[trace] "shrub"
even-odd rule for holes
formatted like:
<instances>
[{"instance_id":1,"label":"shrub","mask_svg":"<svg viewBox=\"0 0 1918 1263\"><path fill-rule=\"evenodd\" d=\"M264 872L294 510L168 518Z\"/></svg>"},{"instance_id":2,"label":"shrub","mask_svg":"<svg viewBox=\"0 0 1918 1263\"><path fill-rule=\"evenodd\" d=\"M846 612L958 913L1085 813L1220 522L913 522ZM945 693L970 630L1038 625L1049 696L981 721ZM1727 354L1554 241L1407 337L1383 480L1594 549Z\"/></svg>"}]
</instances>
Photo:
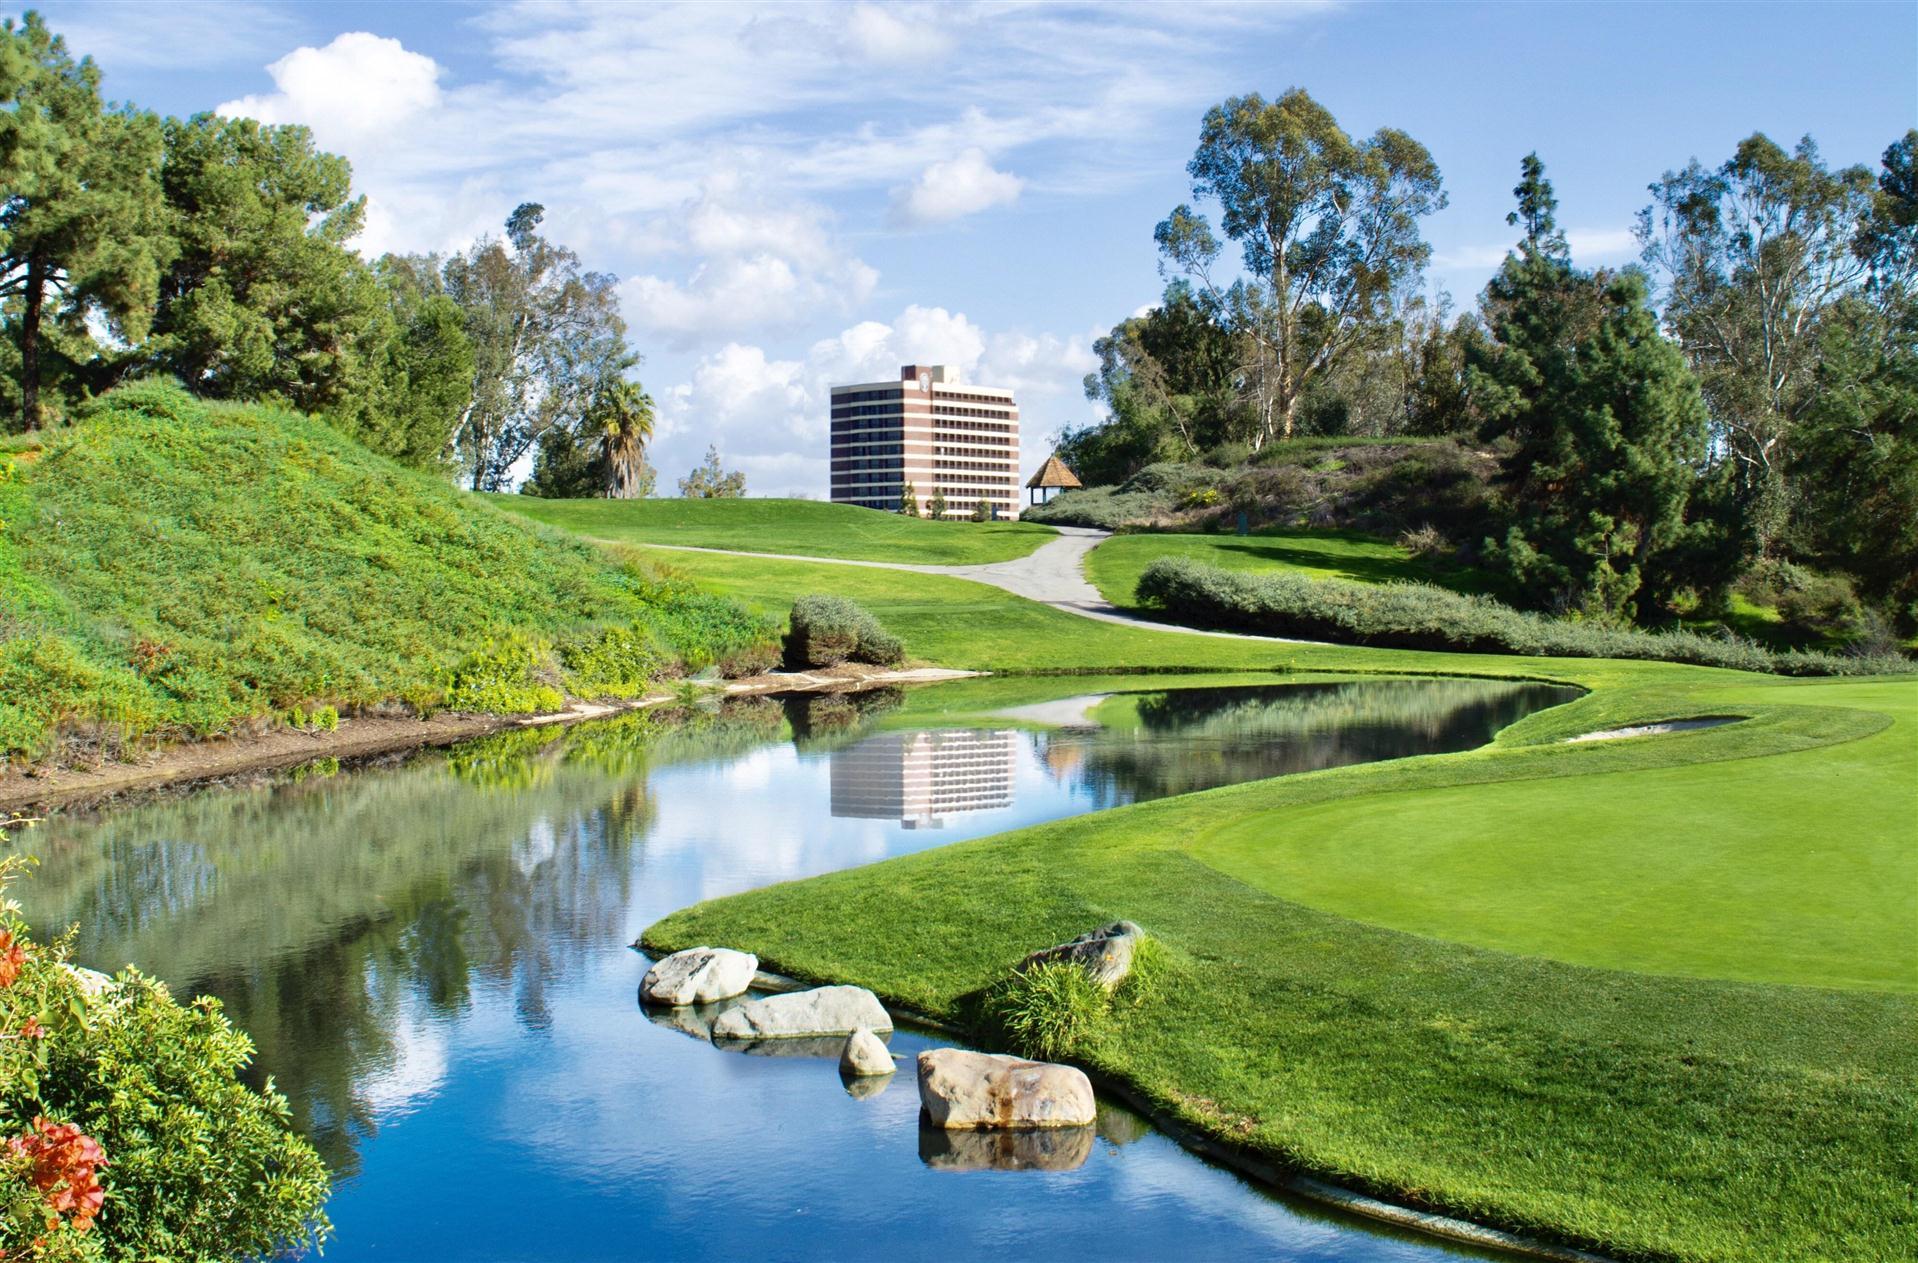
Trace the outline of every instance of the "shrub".
<instances>
[{"instance_id":1,"label":"shrub","mask_svg":"<svg viewBox=\"0 0 1918 1263\"><path fill-rule=\"evenodd\" d=\"M103 988L89 988L66 962L64 944L35 945L5 902L0 904L0 1032L0 1206L0 1254L9 1259L133 1260L268 1257L320 1242L331 1230L320 1208L327 1194L327 1174L317 1153L293 1128L287 1103L270 1085L256 1093L238 1078L253 1049L209 998L181 1006L164 985L129 970ZM19 867L18 858L0 861L0 896Z\"/></svg>"},{"instance_id":2,"label":"shrub","mask_svg":"<svg viewBox=\"0 0 1918 1263\"><path fill-rule=\"evenodd\" d=\"M1247 575L1180 558L1163 558L1146 567L1137 586L1138 600L1187 621L1240 628L1271 635L1397 648L1555 656L1648 659L1794 675L1853 675L1904 672L1918 669L1903 657L1770 652L1746 641L1681 632L1657 633L1546 617L1513 609L1485 596L1461 594L1419 583L1366 584L1312 579L1286 573Z\"/></svg>"},{"instance_id":3,"label":"shrub","mask_svg":"<svg viewBox=\"0 0 1918 1263\"><path fill-rule=\"evenodd\" d=\"M871 614L852 601L837 596L811 595L800 598L793 606L785 646L786 665L796 669L833 666L852 660L878 665L893 665L903 660L904 650L898 638L885 630Z\"/></svg>"},{"instance_id":4,"label":"shrub","mask_svg":"<svg viewBox=\"0 0 1918 1263\"><path fill-rule=\"evenodd\" d=\"M999 984L988 1001L988 1015L1007 1044L1021 1056L1044 1060L1055 1060L1083 1051L1107 1031L1113 998L1091 978L1080 964L1064 961L1048 961L1034 965Z\"/></svg>"}]
</instances>

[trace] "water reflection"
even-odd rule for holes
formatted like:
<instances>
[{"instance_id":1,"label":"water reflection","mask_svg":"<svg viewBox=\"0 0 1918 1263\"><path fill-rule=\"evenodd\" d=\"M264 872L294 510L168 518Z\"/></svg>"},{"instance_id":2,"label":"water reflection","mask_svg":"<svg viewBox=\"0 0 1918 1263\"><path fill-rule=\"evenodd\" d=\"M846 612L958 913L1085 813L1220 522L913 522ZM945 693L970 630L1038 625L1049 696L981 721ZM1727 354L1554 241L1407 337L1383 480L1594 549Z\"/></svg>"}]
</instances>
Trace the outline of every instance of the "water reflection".
<instances>
[{"instance_id":1,"label":"water reflection","mask_svg":"<svg viewBox=\"0 0 1918 1263\"><path fill-rule=\"evenodd\" d=\"M897 819L906 829L942 828L949 817L1012 806L1019 733L1009 729L897 733L869 737L831 756L831 813L840 818Z\"/></svg>"},{"instance_id":2,"label":"water reflection","mask_svg":"<svg viewBox=\"0 0 1918 1263\"><path fill-rule=\"evenodd\" d=\"M1257 1251L1296 1258L1429 1257L1433 1251L1331 1224L1271 1201L1143 1130L1124 1150L953 1141L936 1155L940 1171L1008 1166L1062 1171L982 1206L960 1199L919 1160L911 1079L858 1100L822 1062L840 1049L746 1048L785 1056L722 1056L706 1042L716 1011L644 1011L634 1000L646 964L625 946L656 918L694 901L1118 803L1313 766L1479 744L1508 720L1564 695L1532 686L1392 680L1384 683L1176 689L1071 699L1071 684L1034 684L1071 722L1025 714L970 724L918 720L907 694L746 701L670 714L648 712L570 730L517 732L441 753L344 772L221 788L99 815L58 817L25 837L43 864L21 891L40 930L79 923L78 959L108 969L133 960L185 992L216 995L258 1045L257 1074L272 1074L340 1180L330 1211L342 1234L327 1257L523 1257L543 1253L522 1208L567 1225L569 1257L609 1257L828 1252L856 1233L870 1253L916 1258L1003 1248L1007 1218L1045 1214L1071 1235L1059 1257ZM900 1031L891 1046L909 1059L928 1039ZM434 1197L423 1207L417 1191L430 1171Z\"/></svg>"},{"instance_id":3,"label":"water reflection","mask_svg":"<svg viewBox=\"0 0 1918 1263\"><path fill-rule=\"evenodd\" d=\"M1095 1133L1093 1126L1012 1131L952 1131L922 1123L919 1133L919 1157L926 1167L936 1171L1071 1171L1083 1166L1091 1155Z\"/></svg>"}]
</instances>

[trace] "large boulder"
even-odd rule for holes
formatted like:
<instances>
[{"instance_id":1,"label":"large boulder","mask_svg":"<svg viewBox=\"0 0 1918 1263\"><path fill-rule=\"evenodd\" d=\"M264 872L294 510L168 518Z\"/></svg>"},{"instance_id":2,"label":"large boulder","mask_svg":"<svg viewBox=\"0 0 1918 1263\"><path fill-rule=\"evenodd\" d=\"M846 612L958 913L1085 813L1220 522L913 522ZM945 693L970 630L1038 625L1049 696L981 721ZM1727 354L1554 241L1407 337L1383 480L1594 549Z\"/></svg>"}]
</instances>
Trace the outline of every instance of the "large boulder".
<instances>
[{"instance_id":1,"label":"large boulder","mask_svg":"<svg viewBox=\"0 0 1918 1263\"><path fill-rule=\"evenodd\" d=\"M1035 952L1026 957L1019 967L1020 973L1040 963L1064 961L1080 965L1092 980L1109 991L1117 988L1130 972L1138 943L1144 938L1145 932L1136 923L1122 920L1087 932L1065 943Z\"/></svg>"},{"instance_id":2,"label":"large boulder","mask_svg":"<svg viewBox=\"0 0 1918 1263\"><path fill-rule=\"evenodd\" d=\"M724 948L696 947L671 954L657 961L645 976L641 988L642 999L650 1003L671 1006L708 1003L741 995L748 990L759 966L755 955Z\"/></svg>"},{"instance_id":3,"label":"large boulder","mask_svg":"<svg viewBox=\"0 0 1918 1263\"><path fill-rule=\"evenodd\" d=\"M935 1126L956 1130L1044 1128L1092 1125L1096 1117L1096 1102L1091 1084L1083 1072L1073 1067L951 1048L937 1048L918 1054L918 1087L927 1118Z\"/></svg>"},{"instance_id":4,"label":"large boulder","mask_svg":"<svg viewBox=\"0 0 1918 1263\"><path fill-rule=\"evenodd\" d=\"M886 1045L872 1030L862 1027L853 1032L846 1042L839 1063L842 1074L856 1077L882 1075L889 1075L895 1072L896 1066Z\"/></svg>"},{"instance_id":5,"label":"large boulder","mask_svg":"<svg viewBox=\"0 0 1918 1263\"><path fill-rule=\"evenodd\" d=\"M1096 1129L1091 1127L1067 1127L1032 1130L958 1131L922 1125L919 1140L919 1156L928 1169L954 1171L1005 1170L1070 1171L1082 1166L1091 1155Z\"/></svg>"},{"instance_id":6,"label":"large boulder","mask_svg":"<svg viewBox=\"0 0 1918 1263\"><path fill-rule=\"evenodd\" d=\"M721 1014L712 1027L715 1039L759 1040L848 1035L862 1026L874 1032L890 1032L893 1028L892 1020L873 993L863 988L843 985L822 987L748 1001Z\"/></svg>"}]
</instances>

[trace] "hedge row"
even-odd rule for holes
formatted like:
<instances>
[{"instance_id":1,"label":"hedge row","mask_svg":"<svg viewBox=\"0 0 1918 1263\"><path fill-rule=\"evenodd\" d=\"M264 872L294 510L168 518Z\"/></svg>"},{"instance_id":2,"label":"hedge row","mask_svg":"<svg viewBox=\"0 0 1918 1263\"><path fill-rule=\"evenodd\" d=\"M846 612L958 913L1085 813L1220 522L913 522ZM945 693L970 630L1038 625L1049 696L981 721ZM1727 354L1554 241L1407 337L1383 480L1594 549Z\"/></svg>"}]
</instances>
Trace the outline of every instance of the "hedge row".
<instances>
[{"instance_id":1,"label":"hedge row","mask_svg":"<svg viewBox=\"0 0 1918 1263\"><path fill-rule=\"evenodd\" d=\"M1422 583L1363 584L1280 573L1257 575L1231 571L1182 558L1163 558L1148 565L1137 586L1137 599L1182 621L1288 637L1381 647L1544 656L1645 659L1793 675L1874 675L1915 671L1918 665L1898 655L1850 656L1803 652L1772 652L1746 641L1681 632L1649 632L1548 617L1517 610L1485 596L1462 594Z\"/></svg>"}]
</instances>

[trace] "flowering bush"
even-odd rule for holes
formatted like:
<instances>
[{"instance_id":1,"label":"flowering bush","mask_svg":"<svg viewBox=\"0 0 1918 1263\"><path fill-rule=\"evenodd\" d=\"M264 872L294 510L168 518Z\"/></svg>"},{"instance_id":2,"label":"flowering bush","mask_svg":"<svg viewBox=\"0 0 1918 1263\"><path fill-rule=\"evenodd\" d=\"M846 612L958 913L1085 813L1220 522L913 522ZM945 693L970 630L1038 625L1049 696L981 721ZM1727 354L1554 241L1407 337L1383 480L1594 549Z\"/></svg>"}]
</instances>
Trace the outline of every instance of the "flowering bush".
<instances>
[{"instance_id":1,"label":"flowering bush","mask_svg":"<svg viewBox=\"0 0 1918 1263\"><path fill-rule=\"evenodd\" d=\"M129 969L114 981L69 965L67 937L47 945L32 942L6 889L25 864L18 856L0 856L0 1259L8 1263L103 1263L120 1260L243 1258L287 1253L320 1241L331 1230L320 1208L328 1190L324 1166L309 1144L293 1130L286 1102L269 1084L256 1093L237 1078L253 1054L250 1042L224 1019L214 999L178 1004L163 984Z\"/></svg>"}]
</instances>

